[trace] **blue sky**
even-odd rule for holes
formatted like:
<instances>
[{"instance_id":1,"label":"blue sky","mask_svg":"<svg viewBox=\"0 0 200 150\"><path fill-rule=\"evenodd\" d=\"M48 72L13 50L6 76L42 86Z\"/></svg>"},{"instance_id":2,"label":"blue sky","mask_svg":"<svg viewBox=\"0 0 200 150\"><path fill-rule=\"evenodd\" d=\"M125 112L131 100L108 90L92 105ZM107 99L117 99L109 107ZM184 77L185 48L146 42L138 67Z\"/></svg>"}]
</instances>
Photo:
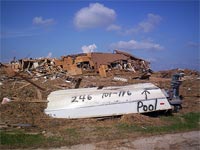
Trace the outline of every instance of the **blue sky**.
<instances>
[{"instance_id":1,"label":"blue sky","mask_svg":"<svg viewBox=\"0 0 200 150\"><path fill-rule=\"evenodd\" d=\"M14 56L18 59L28 57L36 58L41 57L55 57L59 58L63 55L73 54L85 52L113 52L114 48L126 51L136 56L147 60L151 62L151 66L153 70L161 70L177 68L187 68L200 70L200 55L199 51L200 47L199 30L199 8L200 4L198 0L154 1L156 0L148 1L121 0L117 1L77 1L57 0L33 1L1 0L1 62L9 62Z\"/></svg>"}]
</instances>

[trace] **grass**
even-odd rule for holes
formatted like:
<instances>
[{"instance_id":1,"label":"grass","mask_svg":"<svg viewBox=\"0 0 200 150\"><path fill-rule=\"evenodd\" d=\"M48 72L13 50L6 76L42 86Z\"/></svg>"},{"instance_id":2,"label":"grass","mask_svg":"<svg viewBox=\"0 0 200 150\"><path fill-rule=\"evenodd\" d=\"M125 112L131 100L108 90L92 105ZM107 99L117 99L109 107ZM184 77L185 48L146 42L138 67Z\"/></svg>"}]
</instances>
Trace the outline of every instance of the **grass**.
<instances>
[{"instance_id":1,"label":"grass","mask_svg":"<svg viewBox=\"0 0 200 150\"><path fill-rule=\"evenodd\" d=\"M137 125L124 123L120 123L116 125L116 127L119 131L120 130L124 132L128 132L126 133L130 132L134 132L139 131L141 127L140 127Z\"/></svg>"},{"instance_id":2,"label":"grass","mask_svg":"<svg viewBox=\"0 0 200 150\"><path fill-rule=\"evenodd\" d=\"M33 135L29 134L24 134L26 133L16 131L8 132L2 131L0 136L0 141L1 145L19 146L34 146L36 144L40 144L44 142L45 138L40 134Z\"/></svg>"},{"instance_id":3,"label":"grass","mask_svg":"<svg viewBox=\"0 0 200 150\"><path fill-rule=\"evenodd\" d=\"M178 116L174 116L162 117L161 119L168 123L167 125L159 126L140 126L132 124L131 125L124 123L118 124L116 127L120 130L124 131L125 132L135 132L152 133L166 133L178 131L186 131L200 129L200 113L187 113L189 114L185 114Z\"/></svg>"},{"instance_id":4,"label":"grass","mask_svg":"<svg viewBox=\"0 0 200 150\"><path fill-rule=\"evenodd\" d=\"M159 132L157 133L161 133L180 131L188 131L192 130L197 129L199 130L200 128L199 124L200 118L200 113L187 113L189 114L185 114L180 116L173 116L162 118L163 119L168 122L170 122L170 124L168 125L157 127L152 127L152 126L147 128L145 132L155 133Z\"/></svg>"},{"instance_id":5,"label":"grass","mask_svg":"<svg viewBox=\"0 0 200 150\"><path fill-rule=\"evenodd\" d=\"M54 136L55 137L46 137L41 134L28 134L21 131L15 130L9 132L3 131L0 132L0 144L2 145L6 145L10 147L10 148L21 147L40 147L42 145L49 145L50 142L50 144L59 145L63 140L63 138Z\"/></svg>"},{"instance_id":6,"label":"grass","mask_svg":"<svg viewBox=\"0 0 200 150\"><path fill-rule=\"evenodd\" d=\"M0 131L0 144L9 147L13 148L18 147L36 147L45 146L49 147L53 146L70 145L78 144L82 142L85 142L89 140L95 140L99 141L104 140L110 140L130 137L135 133L144 134L142 135L149 134L170 133L183 131L200 130L200 113L187 113L187 114L171 116L163 117L159 118L165 122L162 126L158 126L142 125L122 123L112 124L109 126L95 126L91 131L87 131L77 128L68 128L63 131L60 136L56 136L46 137L41 134L32 135L34 134L28 134L22 131L18 131L14 130L10 132L6 131Z\"/></svg>"},{"instance_id":7,"label":"grass","mask_svg":"<svg viewBox=\"0 0 200 150\"><path fill-rule=\"evenodd\" d=\"M77 139L79 138L79 132L78 134L77 129L73 128L69 128L65 130L67 131L65 132L68 137L70 138Z\"/></svg>"},{"instance_id":8,"label":"grass","mask_svg":"<svg viewBox=\"0 0 200 150\"><path fill-rule=\"evenodd\" d=\"M74 128L67 128L65 131L64 135L65 137L65 141L67 145L72 145L80 143L79 142L80 136L80 132L79 134L78 129Z\"/></svg>"},{"instance_id":9,"label":"grass","mask_svg":"<svg viewBox=\"0 0 200 150\"><path fill-rule=\"evenodd\" d=\"M96 126L94 130L94 132L102 134L106 134L110 129L111 131L111 127L97 126Z\"/></svg>"}]
</instances>

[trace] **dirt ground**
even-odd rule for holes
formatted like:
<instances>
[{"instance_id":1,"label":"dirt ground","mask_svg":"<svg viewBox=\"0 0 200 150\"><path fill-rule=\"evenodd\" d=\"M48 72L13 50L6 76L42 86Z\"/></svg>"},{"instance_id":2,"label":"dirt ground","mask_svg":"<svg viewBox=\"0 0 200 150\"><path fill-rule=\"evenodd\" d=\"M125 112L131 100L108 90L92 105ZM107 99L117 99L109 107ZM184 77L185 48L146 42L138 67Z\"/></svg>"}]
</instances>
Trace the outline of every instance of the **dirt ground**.
<instances>
[{"instance_id":1,"label":"dirt ground","mask_svg":"<svg viewBox=\"0 0 200 150\"><path fill-rule=\"evenodd\" d=\"M200 132L198 131L194 131L190 132L172 134L168 134L155 136L145 137L141 137L134 139L112 140L114 141L103 141L98 143L84 144L75 145L70 147L51 148L47 150L172 150L170 149L179 150L199 150L200 148ZM44 149L36 149L39 150L46 150Z\"/></svg>"},{"instance_id":2,"label":"dirt ground","mask_svg":"<svg viewBox=\"0 0 200 150\"><path fill-rule=\"evenodd\" d=\"M111 119L106 119L102 121L98 121L97 119L80 119L76 120L62 119L57 119L51 118L43 113L45 108L46 108L47 104L46 100L49 93L59 89L70 89L75 87L75 83L71 82L66 82L65 77L51 78L47 79L42 77L43 78L33 78L31 79L33 82L46 89L45 91L39 90L31 84L17 77L8 78L3 70L0 70L0 83L1 81L0 90L0 102L5 97L6 97L12 100L11 102L0 106L1 129L9 130L11 128L21 128L20 124L21 125L29 125L32 127L24 129L29 132L41 133L48 137L49 136L63 136L63 131L67 128L79 129L82 133L88 133L96 127L109 127L116 124L120 122L132 123L133 122L137 124L144 125L146 124L151 125L151 124L159 126L163 123L159 118L145 116L139 114L122 116L121 118L115 117ZM170 70L166 71L157 72L153 73L149 80L143 80L135 79L131 72L118 73L118 72L107 78L102 78L98 76L90 75L90 74L82 76L76 76L75 79L81 78L82 80L79 87L108 86L119 85L125 85L144 82L149 82L153 83L159 87L166 89L170 88L171 76L178 70ZM200 100L200 77L198 72L189 70L184 70L185 76L183 80L182 84L180 88L180 93L183 97L183 109L178 113L181 114L192 112L199 112ZM79 141L81 143L93 143L97 143L97 150L98 148L98 142L103 140L95 137L96 135L89 134L92 138ZM181 146L185 144L184 140L178 141L179 145L173 145L173 139L171 145L168 149L181 149L180 145ZM128 82L117 81L113 80L114 76L122 77L128 79ZM137 146L142 144L136 141L136 143L128 142L132 145L138 150ZM139 137L143 135L137 134L130 137ZM151 140L146 139L149 146L151 145ZM163 149L163 147L153 147L152 149ZM121 147L121 149L129 149L129 147ZM160 142L161 138L157 137ZM72 143L73 145L78 143ZM116 143L110 144L115 145ZM59 146L55 144L54 146ZM196 143L194 147L195 150ZM89 144L89 148L91 145ZM87 149L87 145L85 145ZM169 138L166 139L170 140Z\"/></svg>"}]
</instances>

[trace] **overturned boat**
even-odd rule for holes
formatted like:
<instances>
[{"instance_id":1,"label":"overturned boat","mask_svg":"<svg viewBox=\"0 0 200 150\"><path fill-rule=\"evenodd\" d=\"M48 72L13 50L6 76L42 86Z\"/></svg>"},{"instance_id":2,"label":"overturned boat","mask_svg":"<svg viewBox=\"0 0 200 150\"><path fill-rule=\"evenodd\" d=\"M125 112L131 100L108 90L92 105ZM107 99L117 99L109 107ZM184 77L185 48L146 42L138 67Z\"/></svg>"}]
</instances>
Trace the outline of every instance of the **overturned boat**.
<instances>
[{"instance_id":1,"label":"overturned boat","mask_svg":"<svg viewBox=\"0 0 200 150\"><path fill-rule=\"evenodd\" d=\"M142 113L158 111L165 110L171 110L172 108L168 99L168 94L163 90L151 83L139 83L141 84L136 84L124 86L116 86L97 88L98 87L88 88L71 89L65 90L60 90L52 92L47 98L48 102L47 108L45 109L45 113L52 117L57 118L83 118L98 117L120 115L124 114L137 113Z\"/></svg>"}]
</instances>

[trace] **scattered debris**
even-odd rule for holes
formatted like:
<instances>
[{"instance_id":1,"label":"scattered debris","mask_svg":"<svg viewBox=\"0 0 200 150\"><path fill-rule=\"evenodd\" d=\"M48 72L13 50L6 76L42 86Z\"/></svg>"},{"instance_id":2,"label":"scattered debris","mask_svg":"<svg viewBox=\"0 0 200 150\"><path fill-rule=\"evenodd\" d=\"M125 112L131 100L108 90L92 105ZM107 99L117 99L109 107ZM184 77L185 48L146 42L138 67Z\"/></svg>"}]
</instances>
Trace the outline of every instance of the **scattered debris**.
<instances>
[{"instance_id":1,"label":"scattered debris","mask_svg":"<svg viewBox=\"0 0 200 150\"><path fill-rule=\"evenodd\" d=\"M79 78L78 79L74 88L76 89L79 88L80 84L82 80L83 79Z\"/></svg>"},{"instance_id":2,"label":"scattered debris","mask_svg":"<svg viewBox=\"0 0 200 150\"><path fill-rule=\"evenodd\" d=\"M89 132L95 129L89 127L100 126L106 127L111 124L114 125L117 123L131 123L138 122L141 128L146 127L145 124L154 125L163 125L163 122L160 121L159 117L148 117L138 114L128 117L130 116L123 115L121 119L108 119L100 118L104 121L97 121L97 119L73 119L75 120L51 118L43 112L47 107L48 103L47 98L52 91L72 89L77 88L77 95L83 87L88 91L92 86L100 91L111 86L125 86L131 84L144 83L148 82L152 83L158 87L164 89L170 89L171 85L171 78L175 72L183 72L185 76L180 87L180 94L185 98L181 105L183 109L181 109L178 113L199 112L200 96L199 88L200 80L200 75L198 71L190 70L186 69L182 70L175 69L173 70L161 71L152 73L148 68L148 62L139 59L135 59L124 53L116 52L112 54L102 53L97 53L74 55L70 55L64 58L68 60L72 59L72 65L63 63L63 59L34 59L29 59L15 60L7 64L0 64L0 83L3 83L0 87L0 97L1 103L4 103L2 98L8 98L12 102L8 102L4 105L0 105L0 130L4 128L7 132L12 128L22 129L26 128L26 131L40 132L45 131L45 134L52 133L51 137L57 135L65 138L63 132L65 132L66 128L79 129L84 133L87 128L87 133L92 134ZM45 90L42 90L19 76L18 74L31 81ZM74 68L78 68L72 76L70 73L70 68L72 72ZM127 78L127 82L120 81ZM112 80L116 77L121 80ZM5 66L10 69L4 70ZM143 98L145 98L145 93L142 94ZM110 58L101 59L106 56ZM173 101L175 105L181 103L176 103ZM60 61L60 65L56 62ZM100 74L100 67L102 72ZM142 110L142 103L140 109ZM149 72L151 76L148 75ZM85 98L90 98L90 96Z\"/></svg>"},{"instance_id":3,"label":"scattered debris","mask_svg":"<svg viewBox=\"0 0 200 150\"><path fill-rule=\"evenodd\" d=\"M4 69L9 77L13 77L18 76L30 83L41 90L45 91L46 90L32 81L30 80L26 77L20 74L20 72L17 72L15 71L11 68L3 64L1 64L4 68Z\"/></svg>"},{"instance_id":4,"label":"scattered debris","mask_svg":"<svg viewBox=\"0 0 200 150\"><path fill-rule=\"evenodd\" d=\"M4 97L1 103L1 104L5 104L11 102L11 100L9 98L5 97Z\"/></svg>"},{"instance_id":5,"label":"scattered debris","mask_svg":"<svg viewBox=\"0 0 200 150\"><path fill-rule=\"evenodd\" d=\"M114 77L113 80L125 82L128 82L128 79L123 78L119 77Z\"/></svg>"},{"instance_id":6,"label":"scattered debris","mask_svg":"<svg viewBox=\"0 0 200 150\"><path fill-rule=\"evenodd\" d=\"M142 59L136 57L128 53L117 50L115 50L115 53L98 53L96 52L84 54L70 55L66 56L62 56L62 59L60 60L55 59L55 65L60 67L70 75L79 75L83 74L87 72L98 72L101 77L105 77L109 76L108 72L111 70L124 70L134 72L132 73L138 72L142 72L150 70L149 66L149 62L146 61Z\"/></svg>"},{"instance_id":7,"label":"scattered debris","mask_svg":"<svg viewBox=\"0 0 200 150\"><path fill-rule=\"evenodd\" d=\"M127 74L129 73L130 78L134 76L139 74L139 79L145 79L149 78L151 74L150 71L149 62L122 51L116 50L115 49L114 53L102 53L92 52L94 53L81 54L62 56L61 59L51 58L41 58L37 59L29 58L17 60L15 59L8 64L0 64L1 68L5 69L8 77L16 80L19 77L28 82L32 85L38 88L39 90L44 91L48 90L48 88L44 88L42 85L49 80L53 80L60 79L72 85L71 89L72 88L79 88L81 81L80 76L85 75L96 76L98 75L103 78L112 77L122 73ZM128 79L121 76L117 78L115 76L113 80L118 80L124 82L128 82ZM64 89L70 86L62 84L54 86ZM23 89L30 86L27 84L22 86L17 90ZM38 83L34 82L42 79L46 79Z\"/></svg>"},{"instance_id":8,"label":"scattered debris","mask_svg":"<svg viewBox=\"0 0 200 150\"><path fill-rule=\"evenodd\" d=\"M144 73L138 78L142 80L146 79L150 80L149 79L151 75L151 73L147 72Z\"/></svg>"}]
</instances>

